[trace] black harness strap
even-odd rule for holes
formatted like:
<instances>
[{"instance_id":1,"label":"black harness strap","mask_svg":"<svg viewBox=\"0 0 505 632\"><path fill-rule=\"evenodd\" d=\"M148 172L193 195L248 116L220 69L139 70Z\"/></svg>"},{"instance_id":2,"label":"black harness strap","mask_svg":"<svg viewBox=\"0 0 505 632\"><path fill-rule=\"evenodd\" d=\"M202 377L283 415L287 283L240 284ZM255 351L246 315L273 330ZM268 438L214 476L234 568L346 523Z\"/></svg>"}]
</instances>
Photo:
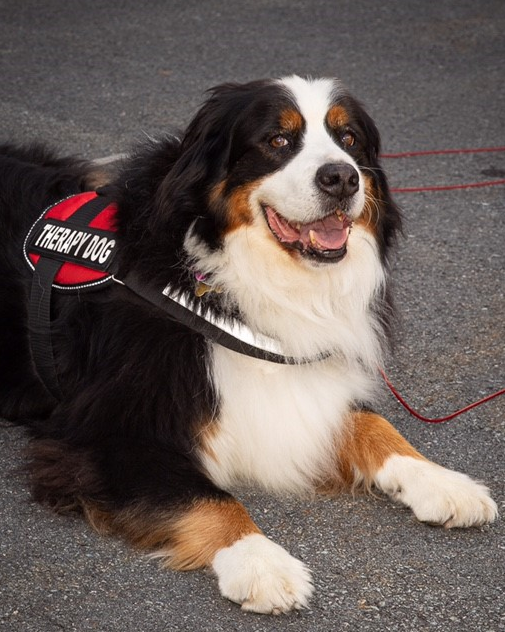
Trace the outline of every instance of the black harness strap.
<instances>
[{"instance_id":1,"label":"black harness strap","mask_svg":"<svg viewBox=\"0 0 505 632\"><path fill-rule=\"evenodd\" d=\"M57 399L61 399L62 395L57 375L51 335L51 298L53 281L58 271L65 262L42 255L34 267L30 298L29 315L30 342L32 355L36 370L41 380L51 394ZM87 224L112 202L109 198L100 195L86 203L72 215L72 222L77 223Z\"/></svg>"},{"instance_id":2,"label":"black harness strap","mask_svg":"<svg viewBox=\"0 0 505 632\"><path fill-rule=\"evenodd\" d=\"M162 289L158 289L140 281L138 277L134 272L130 272L122 280L115 278L117 282L122 284L148 302L160 308L170 317L217 344L240 354L278 364L293 365L306 364L323 360L329 357L331 353L323 353L315 357L307 358L300 358L282 355L260 346L249 343L228 332L218 325L214 324L166 294Z\"/></svg>"},{"instance_id":3,"label":"black harness strap","mask_svg":"<svg viewBox=\"0 0 505 632\"><path fill-rule=\"evenodd\" d=\"M38 374L48 391L57 399L61 399L61 392L55 368L55 364L51 334L51 290L55 275L63 264L59 261L41 257L35 268L33 275L30 298L29 320L30 340L32 356Z\"/></svg>"},{"instance_id":4,"label":"black harness strap","mask_svg":"<svg viewBox=\"0 0 505 632\"><path fill-rule=\"evenodd\" d=\"M81 206L71 217L71 221L86 225L90 223L94 218L112 202L110 198L104 194L99 190L97 196Z\"/></svg>"}]
</instances>

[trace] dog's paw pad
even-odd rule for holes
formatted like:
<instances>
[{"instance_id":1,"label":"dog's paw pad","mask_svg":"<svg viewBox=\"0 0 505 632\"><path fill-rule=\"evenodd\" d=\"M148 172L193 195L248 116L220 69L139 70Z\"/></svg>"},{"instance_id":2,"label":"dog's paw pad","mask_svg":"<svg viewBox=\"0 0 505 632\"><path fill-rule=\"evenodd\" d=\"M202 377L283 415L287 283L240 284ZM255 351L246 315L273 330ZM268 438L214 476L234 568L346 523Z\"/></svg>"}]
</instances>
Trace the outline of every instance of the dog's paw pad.
<instances>
[{"instance_id":1,"label":"dog's paw pad","mask_svg":"<svg viewBox=\"0 0 505 632\"><path fill-rule=\"evenodd\" d=\"M220 590L223 596L241 605L244 610L268 614L279 614L306 607L313 590L310 573L304 564L287 553L283 548L259 534L252 534L240 539L231 546L219 551L214 558L212 566L218 577Z\"/></svg>"}]
</instances>

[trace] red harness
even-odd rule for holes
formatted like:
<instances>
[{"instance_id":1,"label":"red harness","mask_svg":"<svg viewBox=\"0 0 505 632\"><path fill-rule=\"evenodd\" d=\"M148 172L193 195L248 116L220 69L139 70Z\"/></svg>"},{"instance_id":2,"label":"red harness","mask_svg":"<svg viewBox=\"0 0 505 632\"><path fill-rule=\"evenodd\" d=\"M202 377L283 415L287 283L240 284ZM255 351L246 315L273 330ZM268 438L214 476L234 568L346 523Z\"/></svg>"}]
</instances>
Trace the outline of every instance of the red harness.
<instances>
[{"instance_id":1,"label":"red harness","mask_svg":"<svg viewBox=\"0 0 505 632\"><path fill-rule=\"evenodd\" d=\"M74 291L93 289L112 280L109 270L114 257L116 243L115 224L116 205L94 192L87 192L66 198L45 210L31 228L24 242L24 256L31 269L35 271L43 258L52 261L57 268L51 282L52 287L59 290Z\"/></svg>"}]
</instances>

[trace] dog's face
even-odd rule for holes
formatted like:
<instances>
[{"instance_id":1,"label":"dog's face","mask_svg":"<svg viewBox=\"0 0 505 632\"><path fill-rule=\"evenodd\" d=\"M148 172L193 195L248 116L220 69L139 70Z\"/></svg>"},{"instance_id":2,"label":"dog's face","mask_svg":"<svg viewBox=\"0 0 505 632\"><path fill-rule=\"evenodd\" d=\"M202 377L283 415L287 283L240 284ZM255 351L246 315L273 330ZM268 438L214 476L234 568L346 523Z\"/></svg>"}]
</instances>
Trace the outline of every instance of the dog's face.
<instances>
[{"instance_id":1,"label":"dog's face","mask_svg":"<svg viewBox=\"0 0 505 632\"><path fill-rule=\"evenodd\" d=\"M250 193L248 200L252 217L261 213L273 236L283 248L294 251L310 263L337 262L345 256L349 232L353 222L363 214L366 197L366 181L357 162L358 157L363 158L369 141L360 122L349 108L339 101L333 82L319 82L310 85L296 77L283 82L282 88L284 92L277 101L277 111L264 121L254 146L241 156L242 165L259 162L265 166L266 174L249 187Z\"/></svg>"},{"instance_id":2,"label":"dog's face","mask_svg":"<svg viewBox=\"0 0 505 632\"><path fill-rule=\"evenodd\" d=\"M217 87L190 125L182 143L182 155L165 183L165 189L183 201L192 198L191 206L202 211L194 223L192 234L212 249L219 247L230 232L251 227L264 231L264 237L304 265L337 264L346 256L349 237L354 224L359 224L374 234L383 256L399 221L398 213L390 199L386 181L378 164L379 138L375 125L363 109L336 80L310 80L291 77L277 81L263 81L240 85L226 85Z\"/></svg>"}]
</instances>

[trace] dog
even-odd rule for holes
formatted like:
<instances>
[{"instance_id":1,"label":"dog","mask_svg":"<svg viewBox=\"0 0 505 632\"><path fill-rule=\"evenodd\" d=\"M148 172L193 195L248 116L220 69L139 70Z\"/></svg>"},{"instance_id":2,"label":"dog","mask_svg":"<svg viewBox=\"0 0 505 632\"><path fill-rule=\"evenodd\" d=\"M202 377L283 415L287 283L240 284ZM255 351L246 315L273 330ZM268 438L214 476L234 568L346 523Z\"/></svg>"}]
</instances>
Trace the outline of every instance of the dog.
<instances>
[{"instance_id":1,"label":"dog","mask_svg":"<svg viewBox=\"0 0 505 632\"><path fill-rule=\"evenodd\" d=\"M172 569L212 568L223 596L252 612L276 614L306 607L313 591L310 572L304 564L265 536L231 492L249 484L278 493L333 493L345 488L374 487L410 508L420 521L452 527L469 527L494 521L498 510L485 485L427 460L372 408L378 387L377 374L392 335L394 312L391 298L389 260L401 227L401 215L379 162L380 138L373 120L338 80L293 77L214 87L183 134L146 142L133 152L101 193L94 190L105 179L95 164L74 158L62 158L43 146L3 145L0 160L0 416L26 425L31 435L27 465L34 499L62 512L79 510L99 533L114 534L157 557ZM78 193L104 200L112 220L105 243L114 245L114 268L101 286L66 292L54 279L39 293L34 254L27 254L26 245L42 215L46 220L60 200L73 200ZM67 253L81 243L78 229L46 228L46 246ZM43 337L49 358L38 363L33 337ZM38 331L37 313L45 310L50 334ZM103 249L89 251L98 260L107 255ZM41 303L55 285L46 309Z\"/></svg>"}]
</instances>

